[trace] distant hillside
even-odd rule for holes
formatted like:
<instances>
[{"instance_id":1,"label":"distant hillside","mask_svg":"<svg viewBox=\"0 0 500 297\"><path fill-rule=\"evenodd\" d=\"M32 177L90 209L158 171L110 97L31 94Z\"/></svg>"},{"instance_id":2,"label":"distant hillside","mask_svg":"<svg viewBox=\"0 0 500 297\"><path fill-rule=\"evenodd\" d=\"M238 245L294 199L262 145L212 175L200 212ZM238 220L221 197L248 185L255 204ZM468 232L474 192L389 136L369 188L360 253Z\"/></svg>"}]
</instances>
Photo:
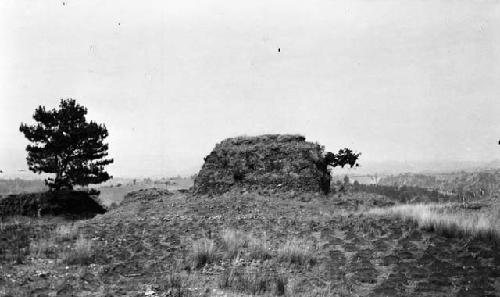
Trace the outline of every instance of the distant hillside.
<instances>
[{"instance_id":1,"label":"distant hillside","mask_svg":"<svg viewBox=\"0 0 500 297\"><path fill-rule=\"evenodd\" d=\"M0 195L12 194L27 193L38 192L47 190L44 180L26 180L17 178L15 179L0 179Z\"/></svg>"},{"instance_id":2,"label":"distant hillside","mask_svg":"<svg viewBox=\"0 0 500 297\"><path fill-rule=\"evenodd\" d=\"M378 183L379 185L394 186L407 186L424 188L428 189L437 190L442 193L453 194L461 196L465 195L472 197L496 197L500 195L500 169L494 169L492 170L485 170L477 172L465 172L465 171L446 173L434 173L422 174L408 173L381 177Z\"/></svg>"},{"instance_id":3,"label":"distant hillside","mask_svg":"<svg viewBox=\"0 0 500 297\"><path fill-rule=\"evenodd\" d=\"M500 169L500 160L493 160L481 162L473 161L454 161L450 160L434 161L365 161L361 160L361 166L356 168L354 171L347 169L344 170L336 169L336 174L342 174L371 175L375 174L382 175L397 174L406 172L413 173L429 173L456 172L460 171L475 172L479 172L487 170L495 170Z\"/></svg>"}]
</instances>

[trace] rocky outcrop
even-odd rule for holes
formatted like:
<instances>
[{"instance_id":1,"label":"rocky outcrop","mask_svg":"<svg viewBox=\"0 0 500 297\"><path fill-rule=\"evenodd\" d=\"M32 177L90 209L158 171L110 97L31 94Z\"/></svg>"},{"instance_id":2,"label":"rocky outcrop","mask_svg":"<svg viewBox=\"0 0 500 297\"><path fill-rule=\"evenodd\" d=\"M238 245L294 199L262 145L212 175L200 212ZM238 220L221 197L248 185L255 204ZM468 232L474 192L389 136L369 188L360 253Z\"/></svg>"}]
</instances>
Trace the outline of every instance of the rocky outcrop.
<instances>
[{"instance_id":1,"label":"rocky outcrop","mask_svg":"<svg viewBox=\"0 0 500 297\"><path fill-rule=\"evenodd\" d=\"M330 176L324 163L323 148L320 144L305 141L305 137L300 135L282 135L274 134L251 137L240 137L227 139L219 143L209 155L205 157L205 163L195 179L194 186L195 193L202 194L218 194L226 192L232 188L239 187L247 190L266 189L281 191L293 191L314 192L325 191L325 187L329 187Z\"/></svg>"}]
</instances>

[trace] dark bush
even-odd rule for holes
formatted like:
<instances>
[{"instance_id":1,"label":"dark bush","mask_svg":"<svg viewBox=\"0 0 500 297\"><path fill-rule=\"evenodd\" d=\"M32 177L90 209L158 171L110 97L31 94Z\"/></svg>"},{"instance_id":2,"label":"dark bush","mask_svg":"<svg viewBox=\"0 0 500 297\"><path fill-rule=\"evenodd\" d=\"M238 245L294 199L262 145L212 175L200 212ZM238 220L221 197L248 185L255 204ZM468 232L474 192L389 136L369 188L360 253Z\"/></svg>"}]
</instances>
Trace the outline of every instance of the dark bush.
<instances>
[{"instance_id":1,"label":"dark bush","mask_svg":"<svg viewBox=\"0 0 500 297\"><path fill-rule=\"evenodd\" d=\"M15 195L10 195L0 199L0 217L19 215L26 216L40 216L49 215L58 216L60 215L74 217L91 217L97 214L105 213L105 208L96 199L95 192L91 193L83 191L63 191L59 192L48 192L34 193Z\"/></svg>"}]
</instances>

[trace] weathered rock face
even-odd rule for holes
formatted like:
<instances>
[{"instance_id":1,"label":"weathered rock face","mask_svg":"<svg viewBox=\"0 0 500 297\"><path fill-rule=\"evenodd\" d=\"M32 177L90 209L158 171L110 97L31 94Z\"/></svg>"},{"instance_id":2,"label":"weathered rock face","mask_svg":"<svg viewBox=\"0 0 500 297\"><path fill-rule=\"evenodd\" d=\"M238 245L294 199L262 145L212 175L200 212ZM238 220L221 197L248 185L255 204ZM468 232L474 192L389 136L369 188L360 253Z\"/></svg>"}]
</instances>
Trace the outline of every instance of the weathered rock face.
<instances>
[{"instance_id":1,"label":"weathered rock face","mask_svg":"<svg viewBox=\"0 0 500 297\"><path fill-rule=\"evenodd\" d=\"M315 192L324 191L324 186L329 186L330 176L326 166L322 166L323 154L323 147L318 144L305 141L305 137L298 135L261 135L263 136L229 138L216 145L215 149L205 158L205 163L195 179L194 186L195 193L202 194L219 194L236 187L244 188L248 190L267 189L286 191L294 190L308 192Z\"/></svg>"}]
</instances>

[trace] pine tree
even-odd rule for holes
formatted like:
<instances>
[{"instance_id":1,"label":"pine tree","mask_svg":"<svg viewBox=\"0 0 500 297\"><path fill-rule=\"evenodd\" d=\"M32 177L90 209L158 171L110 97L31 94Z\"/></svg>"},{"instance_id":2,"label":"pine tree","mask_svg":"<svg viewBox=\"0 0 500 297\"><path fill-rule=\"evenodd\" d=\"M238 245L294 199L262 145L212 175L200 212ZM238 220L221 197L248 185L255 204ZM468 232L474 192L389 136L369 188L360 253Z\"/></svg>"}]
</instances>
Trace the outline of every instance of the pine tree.
<instances>
[{"instance_id":1,"label":"pine tree","mask_svg":"<svg viewBox=\"0 0 500 297\"><path fill-rule=\"evenodd\" d=\"M61 99L58 109L47 110L40 105L35 111L33 118L37 123L33 125L21 124L20 130L31 143L26 148L28 153L27 162L30 170L36 173L47 173L54 174L54 178L48 178L46 182L50 189L55 190L67 189L71 190L76 185L98 184L110 179L112 177L103 169L107 165L113 163L113 159L105 159L108 154L108 144L103 141L108 136L108 132L104 124L98 124L92 121L87 122L85 116L88 112L86 108L76 103L75 99Z\"/></svg>"}]
</instances>

